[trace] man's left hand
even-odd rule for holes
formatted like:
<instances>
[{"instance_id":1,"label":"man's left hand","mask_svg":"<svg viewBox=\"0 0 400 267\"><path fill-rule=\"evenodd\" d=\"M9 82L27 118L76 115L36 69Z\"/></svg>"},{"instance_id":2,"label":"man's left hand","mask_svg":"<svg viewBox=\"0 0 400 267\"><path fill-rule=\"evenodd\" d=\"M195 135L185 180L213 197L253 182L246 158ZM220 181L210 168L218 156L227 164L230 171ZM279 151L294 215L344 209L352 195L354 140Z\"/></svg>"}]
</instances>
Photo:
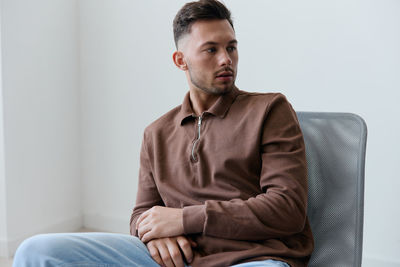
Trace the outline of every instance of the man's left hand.
<instances>
[{"instance_id":1,"label":"man's left hand","mask_svg":"<svg viewBox=\"0 0 400 267\"><path fill-rule=\"evenodd\" d=\"M141 241L145 243L153 239L157 238L172 237L184 234L183 223L183 209L162 207L160 206L155 206L143 213L139 218L136 223L136 228L138 232L139 237Z\"/></svg>"}]
</instances>

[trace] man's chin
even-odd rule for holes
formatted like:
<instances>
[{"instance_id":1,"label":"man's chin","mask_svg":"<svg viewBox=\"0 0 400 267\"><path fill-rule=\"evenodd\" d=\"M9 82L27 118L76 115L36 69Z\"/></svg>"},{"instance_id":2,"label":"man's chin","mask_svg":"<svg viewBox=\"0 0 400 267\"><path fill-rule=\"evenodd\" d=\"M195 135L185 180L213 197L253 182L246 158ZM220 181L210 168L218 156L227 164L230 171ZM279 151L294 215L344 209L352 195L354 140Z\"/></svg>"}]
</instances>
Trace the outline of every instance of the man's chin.
<instances>
[{"instance_id":1,"label":"man's chin","mask_svg":"<svg viewBox=\"0 0 400 267\"><path fill-rule=\"evenodd\" d=\"M225 85L221 85L212 87L204 87L196 86L195 84L195 88L208 94L217 95L221 95L226 94L230 92L235 88L235 84L223 84Z\"/></svg>"},{"instance_id":2,"label":"man's chin","mask_svg":"<svg viewBox=\"0 0 400 267\"><path fill-rule=\"evenodd\" d=\"M209 93L217 95L221 95L226 94L232 91L234 87L234 85L230 85L232 86L221 87L219 88L215 88L209 89Z\"/></svg>"}]
</instances>

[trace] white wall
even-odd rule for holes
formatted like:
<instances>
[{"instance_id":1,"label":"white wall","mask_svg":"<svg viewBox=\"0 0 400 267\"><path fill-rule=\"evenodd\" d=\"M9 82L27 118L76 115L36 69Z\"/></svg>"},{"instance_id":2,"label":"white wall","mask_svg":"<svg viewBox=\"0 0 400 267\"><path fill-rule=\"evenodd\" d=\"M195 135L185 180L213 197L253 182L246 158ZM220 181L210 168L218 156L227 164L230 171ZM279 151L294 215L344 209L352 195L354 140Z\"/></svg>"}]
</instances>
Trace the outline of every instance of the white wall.
<instances>
[{"instance_id":1,"label":"white wall","mask_svg":"<svg viewBox=\"0 0 400 267\"><path fill-rule=\"evenodd\" d=\"M171 63L171 56L173 49L170 21L179 4L169 1L110 1L86 0L80 2L80 15L81 69L83 149L84 214L85 226L97 229L119 232L129 233L129 218L135 201L137 177L139 162L139 151L144 127L167 110L180 103L186 90L184 79ZM148 14L153 13L157 20Z\"/></svg>"},{"instance_id":2,"label":"white wall","mask_svg":"<svg viewBox=\"0 0 400 267\"><path fill-rule=\"evenodd\" d=\"M4 143L3 120L3 99L2 76L2 67L1 52L0 54L0 255L8 255L7 232L7 228L6 205L6 188L4 158ZM0 5L0 52L1 50L1 13L2 15L1 8L2 8Z\"/></svg>"},{"instance_id":3,"label":"white wall","mask_svg":"<svg viewBox=\"0 0 400 267\"><path fill-rule=\"evenodd\" d=\"M2 64L5 148L5 179L0 179L0 191L5 187L6 197L0 197L0 215L7 213L7 223L0 222L0 241L4 232L16 245L18 238L34 232L72 228L78 226L82 210L85 226L101 230L127 233L130 214L135 201L140 145L144 127L171 108L181 103L187 87L184 75L172 65L171 55L174 50L171 24L175 14L185 1L140 0L42 0L38 1L2 0ZM397 256L400 246L400 216L396 205L400 200L395 191L400 185L394 168L399 164L399 143L394 141L400 129L396 102L399 98L400 76L400 2L395 0L281 1L254 0L250 1L226 0L234 16L240 54L238 84L241 89L251 91L280 91L286 94L296 110L355 112L365 118L369 128L366 173L364 248L364 266L400 266Z\"/></svg>"},{"instance_id":4,"label":"white wall","mask_svg":"<svg viewBox=\"0 0 400 267\"><path fill-rule=\"evenodd\" d=\"M71 231L80 228L82 224L80 167L79 90L78 38L77 1L65 0L54 1L50 0L31 1L19 0L3 0L1 13L2 65L2 83L4 116L5 165L6 215L8 255L12 254L19 242L26 237L39 232L60 231Z\"/></svg>"},{"instance_id":5,"label":"white wall","mask_svg":"<svg viewBox=\"0 0 400 267\"><path fill-rule=\"evenodd\" d=\"M377 262L400 266L397 256L400 246L400 216L396 205L400 200L395 191L400 185L394 168L399 164L399 157L396 153L400 148L399 143L395 141L399 131L399 121L395 103L400 97L398 90L400 86L400 2L395 0L337 1L276 1L254 0L250 1L226 0L234 16L240 56L238 85L241 89L251 91L280 91L286 94L296 110L352 112L360 114L367 122L369 128L366 176L364 254L364 266L376 266ZM173 17L184 1L104 1L86 0L81 2L81 56L83 105L84 183L84 209L86 226L115 231L127 232L130 210L134 205L137 177L139 148L144 127L157 117L180 103L187 88L183 74L174 68L170 57L174 49L171 26Z\"/></svg>"}]
</instances>

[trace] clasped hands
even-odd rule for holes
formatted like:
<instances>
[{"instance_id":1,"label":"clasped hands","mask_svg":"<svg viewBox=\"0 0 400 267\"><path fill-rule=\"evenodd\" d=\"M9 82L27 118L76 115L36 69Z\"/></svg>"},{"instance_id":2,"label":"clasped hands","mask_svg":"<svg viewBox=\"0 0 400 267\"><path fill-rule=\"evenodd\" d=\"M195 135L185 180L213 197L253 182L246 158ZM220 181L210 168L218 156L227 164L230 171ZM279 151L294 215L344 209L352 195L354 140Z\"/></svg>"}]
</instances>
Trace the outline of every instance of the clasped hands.
<instances>
[{"instance_id":1,"label":"clasped hands","mask_svg":"<svg viewBox=\"0 0 400 267\"><path fill-rule=\"evenodd\" d=\"M189 264L193 260L193 255L192 247L196 247L196 243L184 236L183 221L183 210L176 208L170 208L158 206L154 206L142 214L136 222L136 229L139 237L146 245L153 259L162 266L184 266L182 256L184 256Z\"/></svg>"}]
</instances>

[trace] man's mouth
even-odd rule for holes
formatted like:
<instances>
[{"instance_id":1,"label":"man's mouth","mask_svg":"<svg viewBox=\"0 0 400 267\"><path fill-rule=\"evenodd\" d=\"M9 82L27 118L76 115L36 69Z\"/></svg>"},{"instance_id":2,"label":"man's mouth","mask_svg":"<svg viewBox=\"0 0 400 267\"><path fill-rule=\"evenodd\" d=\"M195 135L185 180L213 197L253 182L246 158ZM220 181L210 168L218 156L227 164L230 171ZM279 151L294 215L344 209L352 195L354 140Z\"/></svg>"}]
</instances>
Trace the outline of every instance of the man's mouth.
<instances>
[{"instance_id":1,"label":"man's mouth","mask_svg":"<svg viewBox=\"0 0 400 267\"><path fill-rule=\"evenodd\" d=\"M228 78L233 77L233 72L229 71L225 71L218 73L216 77L217 78Z\"/></svg>"}]
</instances>

